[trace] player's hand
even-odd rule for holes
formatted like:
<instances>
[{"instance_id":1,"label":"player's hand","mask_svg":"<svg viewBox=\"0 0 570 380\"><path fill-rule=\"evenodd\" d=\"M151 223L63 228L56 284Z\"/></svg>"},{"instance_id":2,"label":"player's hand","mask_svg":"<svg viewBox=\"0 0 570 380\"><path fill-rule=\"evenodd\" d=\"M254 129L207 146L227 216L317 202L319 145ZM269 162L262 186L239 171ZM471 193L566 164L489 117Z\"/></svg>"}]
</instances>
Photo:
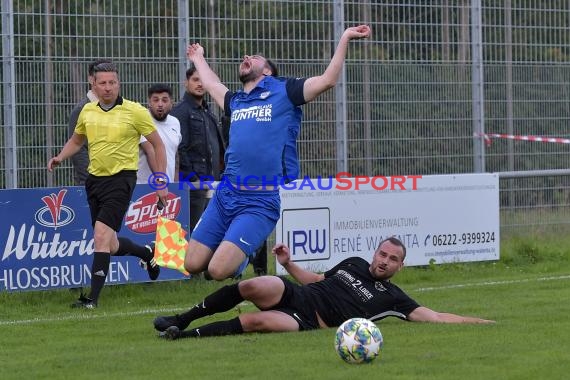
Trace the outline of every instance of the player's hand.
<instances>
[{"instance_id":1,"label":"player's hand","mask_svg":"<svg viewBox=\"0 0 570 380\"><path fill-rule=\"evenodd\" d=\"M165 187L164 189L156 190L156 194L158 198L158 200L157 204L159 205L157 209L161 210L166 207L167 203L168 188ZM160 206L161 204L162 206L162 207Z\"/></svg>"},{"instance_id":2,"label":"player's hand","mask_svg":"<svg viewBox=\"0 0 570 380\"><path fill-rule=\"evenodd\" d=\"M187 54L187 58L191 61L193 61L196 57L205 55L204 54L204 50L202 46L198 43L196 43L188 45L186 53Z\"/></svg>"},{"instance_id":3,"label":"player's hand","mask_svg":"<svg viewBox=\"0 0 570 380\"><path fill-rule=\"evenodd\" d=\"M55 168L61 164L62 160L57 156L52 158L48 161L48 163L47 167L48 171L52 172Z\"/></svg>"},{"instance_id":4,"label":"player's hand","mask_svg":"<svg viewBox=\"0 0 570 380\"><path fill-rule=\"evenodd\" d=\"M344 33L350 40L355 39L368 38L371 34L371 28L367 25L359 25L359 26L347 28Z\"/></svg>"},{"instance_id":5,"label":"player's hand","mask_svg":"<svg viewBox=\"0 0 570 380\"><path fill-rule=\"evenodd\" d=\"M273 254L276 258L280 265L284 267L290 262L290 251L288 247L284 244L282 243L278 243L273 247L272 252Z\"/></svg>"}]
</instances>

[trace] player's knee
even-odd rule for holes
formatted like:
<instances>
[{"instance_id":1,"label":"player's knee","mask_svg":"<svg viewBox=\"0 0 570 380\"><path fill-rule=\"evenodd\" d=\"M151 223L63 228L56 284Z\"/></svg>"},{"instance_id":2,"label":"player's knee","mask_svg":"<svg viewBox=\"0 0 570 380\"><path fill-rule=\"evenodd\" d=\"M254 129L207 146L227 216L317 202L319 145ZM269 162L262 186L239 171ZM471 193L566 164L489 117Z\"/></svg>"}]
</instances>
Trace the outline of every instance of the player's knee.
<instances>
[{"instance_id":1,"label":"player's knee","mask_svg":"<svg viewBox=\"0 0 570 380\"><path fill-rule=\"evenodd\" d=\"M259 332L268 331L267 328L265 318L261 317L260 313L249 313L240 315L240 320L242 327L245 332Z\"/></svg>"},{"instance_id":2,"label":"player's knee","mask_svg":"<svg viewBox=\"0 0 570 380\"><path fill-rule=\"evenodd\" d=\"M232 271L228 271L226 268L216 265L209 265L208 268L208 272L212 278L213 279L219 281L224 280L231 277L233 273Z\"/></svg>"},{"instance_id":3,"label":"player's knee","mask_svg":"<svg viewBox=\"0 0 570 380\"><path fill-rule=\"evenodd\" d=\"M258 294L260 290L258 278L254 278L252 279L244 280L239 283L239 291L241 295L244 299L249 300L255 299Z\"/></svg>"},{"instance_id":4,"label":"player's knee","mask_svg":"<svg viewBox=\"0 0 570 380\"><path fill-rule=\"evenodd\" d=\"M96 229L95 228L93 236L94 240L99 242L104 240L105 236L105 235L102 230Z\"/></svg>"},{"instance_id":5,"label":"player's knee","mask_svg":"<svg viewBox=\"0 0 570 380\"><path fill-rule=\"evenodd\" d=\"M187 255L184 262L184 266L187 272L191 274L197 274L201 273L204 269L202 265L196 265L199 263L193 262L195 261L189 259L189 255Z\"/></svg>"},{"instance_id":6,"label":"player's knee","mask_svg":"<svg viewBox=\"0 0 570 380\"><path fill-rule=\"evenodd\" d=\"M203 271L194 267L190 265L185 265L185 270L189 273L193 275L196 275L202 273Z\"/></svg>"}]
</instances>

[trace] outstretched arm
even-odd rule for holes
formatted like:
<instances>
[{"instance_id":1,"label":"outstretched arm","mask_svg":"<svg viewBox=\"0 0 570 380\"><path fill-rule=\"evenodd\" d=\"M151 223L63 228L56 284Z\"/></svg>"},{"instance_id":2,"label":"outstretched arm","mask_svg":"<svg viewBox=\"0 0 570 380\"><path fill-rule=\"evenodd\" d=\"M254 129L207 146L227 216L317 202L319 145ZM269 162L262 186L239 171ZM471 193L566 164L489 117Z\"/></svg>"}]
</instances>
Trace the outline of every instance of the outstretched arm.
<instances>
[{"instance_id":1,"label":"outstretched arm","mask_svg":"<svg viewBox=\"0 0 570 380\"><path fill-rule=\"evenodd\" d=\"M285 244L279 243L272 249L272 253L276 256L277 261L286 269L288 273L300 283L305 284L321 281L325 278L323 274L319 274L308 271L302 268L290 260L290 250Z\"/></svg>"},{"instance_id":2,"label":"outstretched arm","mask_svg":"<svg viewBox=\"0 0 570 380\"><path fill-rule=\"evenodd\" d=\"M187 49L187 57L195 66L204 88L216 103L223 111L224 107L224 95L228 92L228 88L222 83L217 75L209 66L204 57L204 49L200 44L196 43L188 46Z\"/></svg>"},{"instance_id":3,"label":"outstretched arm","mask_svg":"<svg viewBox=\"0 0 570 380\"><path fill-rule=\"evenodd\" d=\"M318 95L335 86L339 78L346 55L349 41L355 39L366 38L370 36L371 30L368 25L359 25L361 26L351 27L346 29L341 37L334 54L326 70L322 75L309 78L305 81L303 90L305 102L309 102L315 99Z\"/></svg>"},{"instance_id":4,"label":"outstretched arm","mask_svg":"<svg viewBox=\"0 0 570 380\"><path fill-rule=\"evenodd\" d=\"M408 320L416 322L448 323L495 323L495 321L483 319L475 317L463 316L450 313L437 312L425 307L420 306L410 313L408 317Z\"/></svg>"}]
</instances>

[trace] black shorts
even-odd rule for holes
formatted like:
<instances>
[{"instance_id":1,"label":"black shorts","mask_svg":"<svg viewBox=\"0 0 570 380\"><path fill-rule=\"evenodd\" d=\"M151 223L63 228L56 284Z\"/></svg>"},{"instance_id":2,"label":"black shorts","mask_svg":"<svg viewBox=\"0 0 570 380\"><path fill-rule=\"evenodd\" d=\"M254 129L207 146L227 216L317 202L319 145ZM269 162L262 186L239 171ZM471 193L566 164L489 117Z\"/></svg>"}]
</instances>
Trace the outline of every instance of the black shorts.
<instances>
[{"instance_id":1,"label":"black shorts","mask_svg":"<svg viewBox=\"0 0 570 380\"><path fill-rule=\"evenodd\" d=\"M283 277L278 277L283 281L285 288L282 298L278 304L270 309L280 311L290 316L298 322L300 331L317 329L320 327L317 319L316 312L314 307L303 290L302 286L294 283Z\"/></svg>"},{"instance_id":2,"label":"black shorts","mask_svg":"<svg viewBox=\"0 0 570 380\"><path fill-rule=\"evenodd\" d=\"M119 232L123 223L124 216L129 206L130 202L137 180L136 171L129 170L125 170L111 176L94 176L90 174L85 183L88 202L90 209L92 225L94 226L96 221L102 222L117 232Z\"/></svg>"}]
</instances>

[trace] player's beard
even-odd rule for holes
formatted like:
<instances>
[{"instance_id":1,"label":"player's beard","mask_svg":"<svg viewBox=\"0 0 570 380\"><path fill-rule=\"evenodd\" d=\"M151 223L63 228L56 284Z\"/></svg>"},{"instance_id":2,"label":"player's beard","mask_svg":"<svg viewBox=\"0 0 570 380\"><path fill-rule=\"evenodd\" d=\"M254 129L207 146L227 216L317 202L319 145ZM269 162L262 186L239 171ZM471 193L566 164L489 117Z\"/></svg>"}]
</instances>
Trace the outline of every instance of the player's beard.
<instances>
[{"instance_id":1,"label":"player's beard","mask_svg":"<svg viewBox=\"0 0 570 380\"><path fill-rule=\"evenodd\" d=\"M257 74L252 70L248 72L247 73L241 74L239 78L243 85L244 84L245 84L256 79L257 78Z\"/></svg>"},{"instance_id":2,"label":"player's beard","mask_svg":"<svg viewBox=\"0 0 570 380\"><path fill-rule=\"evenodd\" d=\"M169 113L164 113L160 116L156 114L157 113L151 111L151 113L154 119L160 122L165 120L167 118L168 114Z\"/></svg>"}]
</instances>

